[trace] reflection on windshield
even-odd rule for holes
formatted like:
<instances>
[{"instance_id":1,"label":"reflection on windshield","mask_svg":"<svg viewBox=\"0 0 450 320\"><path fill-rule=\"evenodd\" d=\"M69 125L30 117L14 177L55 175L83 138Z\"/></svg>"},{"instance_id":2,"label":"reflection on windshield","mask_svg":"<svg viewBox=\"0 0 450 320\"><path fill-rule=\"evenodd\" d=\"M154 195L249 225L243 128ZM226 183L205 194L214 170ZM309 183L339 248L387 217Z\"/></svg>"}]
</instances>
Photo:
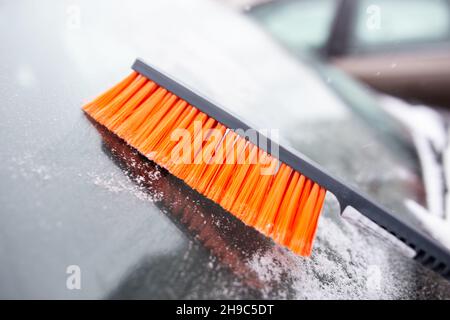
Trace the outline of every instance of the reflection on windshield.
<instances>
[{"instance_id":1,"label":"reflection on windshield","mask_svg":"<svg viewBox=\"0 0 450 320\"><path fill-rule=\"evenodd\" d=\"M382 243L381 239L365 234L363 229L344 223L336 214L328 215L335 210L332 202L327 203L322 221L323 227L318 230L316 248L311 259L305 259L297 256L288 250L278 246L253 229L246 226L221 208L200 195L172 175L141 155L122 140L92 120L91 121L102 137L102 148L112 161L140 187L151 195L160 194L154 204L198 247L186 254L181 251L144 258L126 275L113 292L109 293L109 298L164 297L185 297L192 289L195 281L208 281L222 284L224 290L232 290L232 295L256 298L295 298L318 297L365 297L382 296L387 298L398 297L409 297L412 291L399 292L396 285L384 286L386 292L378 291L364 285L366 268L373 264L382 267L386 282L413 283L403 277L417 277L417 273L411 271L412 264L405 263L406 258ZM215 295L210 292L204 292L205 288L211 288L208 283L201 282L198 297ZM230 282L219 282L214 277L224 270L235 277L225 276ZM210 271L208 266L213 261L217 261L220 268ZM174 274L168 268L172 266L183 268ZM169 288L176 292L164 292ZM190 275L185 277L184 270Z\"/></svg>"},{"instance_id":2,"label":"reflection on windshield","mask_svg":"<svg viewBox=\"0 0 450 320\"><path fill-rule=\"evenodd\" d=\"M270 240L252 228L246 226L223 209L202 196L165 170L159 167L153 162L144 157L122 140L90 119L102 136L103 150L113 160L115 164L122 168L131 179L150 194L163 194L155 203L172 221L181 231L194 241L198 241L205 247L224 265L230 269L248 286L255 289L261 289L265 284L259 279L257 274L246 263L254 253L267 250L271 245ZM160 172L161 176L155 180L155 172Z\"/></svg>"}]
</instances>

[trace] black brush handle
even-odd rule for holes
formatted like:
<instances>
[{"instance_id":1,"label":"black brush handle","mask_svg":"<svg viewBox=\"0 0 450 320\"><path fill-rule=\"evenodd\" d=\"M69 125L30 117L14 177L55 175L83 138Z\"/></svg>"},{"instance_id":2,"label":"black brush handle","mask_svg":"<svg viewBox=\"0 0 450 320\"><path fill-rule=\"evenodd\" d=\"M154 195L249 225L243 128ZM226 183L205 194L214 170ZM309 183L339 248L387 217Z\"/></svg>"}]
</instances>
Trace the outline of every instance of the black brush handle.
<instances>
[{"instance_id":1,"label":"black brush handle","mask_svg":"<svg viewBox=\"0 0 450 320\"><path fill-rule=\"evenodd\" d=\"M378 205L367 196L353 189L328 173L319 165L301 153L293 149L282 146L256 131L254 135L242 136L257 146L276 157L281 161L320 185L337 197L342 211L348 206L353 207L375 223L395 236L416 251L415 259L450 280L450 252L434 240L395 217L386 209ZM241 130L253 129L248 124L237 116L192 90L145 63L138 58L132 66L133 70L153 81L221 123L228 128L235 130L240 129L236 133L242 134Z\"/></svg>"}]
</instances>

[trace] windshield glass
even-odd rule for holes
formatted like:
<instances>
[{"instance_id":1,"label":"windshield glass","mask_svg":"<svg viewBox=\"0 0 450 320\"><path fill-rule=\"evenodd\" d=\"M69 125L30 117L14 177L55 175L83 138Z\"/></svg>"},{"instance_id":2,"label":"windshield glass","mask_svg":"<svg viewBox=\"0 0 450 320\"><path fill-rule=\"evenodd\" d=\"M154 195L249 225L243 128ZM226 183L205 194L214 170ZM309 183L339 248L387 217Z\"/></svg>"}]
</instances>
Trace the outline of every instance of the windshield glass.
<instances>
[{"instance_id":1,"label":"windshield glass","mask_svg":"<svg viewBox=\"0 0 450 320\"><path fill-rule=\"evenodd\" d=\"M278 15L278 8L296 3L302 4L309 1L279 1L256 7L248 13L269 33L306 66L314 71L321 79L321 86L332 92L332 102L315 95L308 89L304 94L304 102L308 101L309 96L314 96L313 100L303 107L302 112L306 114L322 108L321 116L314 121L304 116L297 118L303 123L296 129L292 128L294 134L290 133L289 138L297 148L311 157L337 176L351 183L355 187L368 193L378 201L394 211L407 212L404 201L411 197L420 203L424 204L424 188L421 176L421 167L414 145L407 128L384 111L375 93L363 85L333 67L320 62L314 52L300 49L292 42L286 42L284 36L272 30L273 21L283 21ZM339 162L347 163L349 158L355 160L347 167L343 168ZM298 25L289 32L293 34L298 31ZM306 87L307 80L300 85ZM328 150L324 157L324 149Z\"/></svg>"},{"instance_id":2,"label":"windshield glass","mask_svg":"<svg viewBox=\"0 0 450 320\"><path fill-rule=\"evenodd\" d=\"M445 280L424 269L382 239L341 219L335 201L327 201L320 220L312 257L304 259L277 245L198 193L154 163L138 154L122 140L90 122L80 107L130 73L130 64L139 56L244 118L256 128L278 128L284 140L349 183L381 199L401 213L399 201L406 198L420 199L415 160L388 147L379 130L374 129L334 92L317 70L290 55L249 20L211 1L197 1L187 4L185 0L139 1L135 2L79 0L73 8L71 2L4 2L0 11L0 31L5 49L0 51L2 112L0 161L0 248L3 267L0 271L0 296L7 298L182 298L186 299L343 298L381 298L450 297L450 287ZM66 286L67 267L75 264L82 269L82 290L68 290ZM367 287L368 271L375 270L383 275L378 288ZM78 7L81 14L80 25L66 17ZM107 7L108 15L98 16ZM433 289L425 286L432 281ZM330 81L340 81L332 75Z\"/></svg>"}]
</instances>

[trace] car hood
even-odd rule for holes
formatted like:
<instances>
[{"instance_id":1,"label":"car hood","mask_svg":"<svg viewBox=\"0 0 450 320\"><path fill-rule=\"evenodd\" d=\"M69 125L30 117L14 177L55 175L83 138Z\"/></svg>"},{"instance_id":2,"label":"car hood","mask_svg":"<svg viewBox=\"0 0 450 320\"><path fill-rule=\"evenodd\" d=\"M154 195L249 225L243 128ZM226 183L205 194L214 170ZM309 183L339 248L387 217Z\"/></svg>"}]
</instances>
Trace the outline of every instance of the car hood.
<instances>
[{"instance_id":1,"label":"car hood","mask_svg":"<svg viewBox=\"0 0 450 320\"><path fill-rule=\"evenodd\" d=\"M129 5L119 1L61 1L57 3L13 2L1 3L0 22L3 42L0 91L2 99L0 190L1 216L0 228L2 267L0 274L0 296L6 298L359 298L383 298L450 297L450 288L446 281L418 265L369 230L359 228L340 218L337 202L328 195L311 258L298 257L247 227L151 162L142 158L121 141L90 121L80 110L81 105L125 76L136 56L143 58L254 123L256 128L278 128L284 143L292 145L352 184L365 190L401 214L404 198L420 199L418 172L413 161L406 161L386 145L379 132L373 130L327 88L322 79L279 47L247 19L213 2L160 1L136 1ZM82 290L67 290L66 285L66 268L78 264L82 273Z\"/></svg>"}]
</instances>

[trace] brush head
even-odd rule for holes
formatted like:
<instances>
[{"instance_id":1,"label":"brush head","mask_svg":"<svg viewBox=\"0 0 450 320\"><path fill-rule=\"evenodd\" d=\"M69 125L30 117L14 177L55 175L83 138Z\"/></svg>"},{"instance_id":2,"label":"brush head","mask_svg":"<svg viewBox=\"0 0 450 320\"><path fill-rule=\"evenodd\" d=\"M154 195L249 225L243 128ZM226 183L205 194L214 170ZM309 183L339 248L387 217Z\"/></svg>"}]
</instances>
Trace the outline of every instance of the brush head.
<instances>
[{"instance_id":1,"label":"brush head","mask_svg":"<svg viewBox=\"0 0 450 320\"><path fill-rule=\"evenodd\" d=\"M349 206L355 209L415 250L415 259L444 276L450 279L450 253L446 248L418 230L393 215L389 211L331 175L318 165L297 151L280 145L265 136L225 109L211 102L192 90L139 60L133 64L134 71L128 77L84 107L85 112L147 157L165 168L201 194L212 200L245 223L255 228L278 243L303 256L310 255L319 217L327 191L333 193L339 202L342 211Z\"/></svg>"},{"instance_id":2,"label":"brush head","mask_svg":"<svg viewBox=\"0 0 450 320\"><path fill-rule=\"evenodd\" d=\"M282 162L276 157L253 142L255 138L261 140L261 135L255 129L253 136L250 128L241 121L231 128L222 122L230 122L221 118L220 110L216 113L212 112L219 120L202 111L151 79L137 72L133 72L111 89L83 107L85 112L147 157L166 169L201 194L215 202L246 224L253 227L276 242L289 248L296 253L305 256L310 255L320 213L322 209L326 192L324 188L290 166ZM242 124L241 129L236 126Z\"/></svg>"}]
</instances>

